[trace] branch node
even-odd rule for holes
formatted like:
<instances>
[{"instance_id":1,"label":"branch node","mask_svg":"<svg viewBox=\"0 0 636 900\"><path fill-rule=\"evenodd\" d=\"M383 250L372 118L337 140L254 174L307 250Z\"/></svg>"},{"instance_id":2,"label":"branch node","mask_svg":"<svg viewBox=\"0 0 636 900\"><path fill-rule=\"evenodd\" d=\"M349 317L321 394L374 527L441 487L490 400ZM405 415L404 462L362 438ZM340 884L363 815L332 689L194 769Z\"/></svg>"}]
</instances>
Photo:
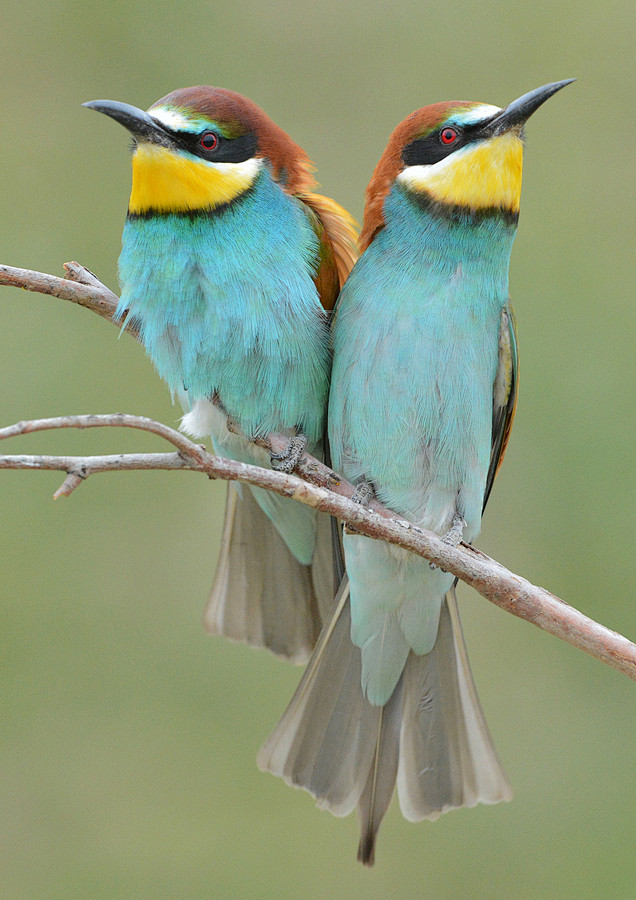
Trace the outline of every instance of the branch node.
<instances>
[{"instance_id":1,"label":"branch node","mask_svg":"<svg viewBox=\"0 0 636 900\"><path fill-rule=\"evenodd\" d=\"M65 262L63 267L65 271L64 279L100 288L105 287L95 274L75 261Z\"/></svg>"},{"instance_id":2,"label":"branch node","mask_svg":"<svg viewBox=\"0 0 636 900\"><path fill-rule=\"evenodd\" d=\"M87 473L84 469L83 471L69 471L63 483L53 495L53 500L58 499L61 497L68 497L87 477Z\"/></svg>"},{"instance_id":3,"label":"branch node","mask_svg":"<svg viewBox=\"0 0 636 900\"><path fill-rule=\"evenodd\" d=\"M68 496L88 475L103 471L145 469L176 469L205 472L210 479L236 480L298 499L345 522L355 523L355 529L371 538L387 541L428 559L433 558L496 605L530 622L593 656L636 680L636 644L588 618L560 599L509 571L480 551L462 542L457 548L445 547L440 557L438 536L410 523L375 501L366 509L351 503L354 487L341 476L311 457L304 456L298 469L309 478L305 482L265 469L214 456L168 427L146 418L120 415L74 416L25 421L0 429L0 439L56 428L81 427L125 426L149 431L169 441L179 453L135 454L83 458L0 455L0 469L53 469L67 472L66 479L54 496ZM138 338L138 322L127 320L123 329L120 321L113 321L120 300L88 270L73 261L65 265L67 279L0 264L0 284L19 287L73 302L94 312ZM289 440L279 433L250 439L258 446L277 453ZM236 422L229 418L227 431L240 433ZM221 400L215 395L212 401L222 408Z\"/></svg>"}]
</instances>

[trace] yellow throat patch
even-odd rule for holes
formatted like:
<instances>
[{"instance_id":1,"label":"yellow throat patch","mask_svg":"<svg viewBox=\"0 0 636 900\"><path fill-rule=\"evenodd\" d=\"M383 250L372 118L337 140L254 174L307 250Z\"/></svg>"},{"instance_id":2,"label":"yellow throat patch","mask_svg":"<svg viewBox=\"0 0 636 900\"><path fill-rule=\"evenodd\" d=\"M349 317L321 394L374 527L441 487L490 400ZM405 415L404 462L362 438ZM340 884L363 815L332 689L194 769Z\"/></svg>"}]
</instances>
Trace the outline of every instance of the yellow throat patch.
<instances>
[{"instance_id":1,"label":"yellow throat patch","mask_svg":"<svg viewBox=\"0 0 636 900\"><path fill-rule=\"evenodd\" d=\"M519 209L522 175L523 144L519 136L512 131L500 136L452 154L439 163L427 166L411 166L402 171L398 177L410 190L426 192L433 200L447 204L464 206L476 210L498 207L516 213Z\"/></svg>"},{"instance_id":2,"label":"yellow throat patch","mask_svg":"<svg viewBox=\"0 0 636 900\"><path fill-rule=\"evenodd\" d=\"M132 187L128 213L141 214L153 209L161 213L175 213L201 209L211 209L229 202L247 190L253 183L260 168L261 159L253 158L241 163L214 163L187 158L164 147L152 144L140 143L135 150L132 159L133 172Z\"/></svg>"}]
</instances>

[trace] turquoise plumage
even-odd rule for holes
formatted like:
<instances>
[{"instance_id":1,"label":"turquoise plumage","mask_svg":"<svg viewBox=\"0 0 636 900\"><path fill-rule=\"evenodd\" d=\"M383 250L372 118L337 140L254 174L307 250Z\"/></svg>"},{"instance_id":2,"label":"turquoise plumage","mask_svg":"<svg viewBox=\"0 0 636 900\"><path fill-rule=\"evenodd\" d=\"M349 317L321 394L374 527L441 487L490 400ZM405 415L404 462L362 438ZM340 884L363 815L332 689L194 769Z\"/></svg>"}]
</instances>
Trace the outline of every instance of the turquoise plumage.
<instances>
[{"instance_id":1,"label":"turquoise plumage","mask_svg":"<svg viewBox=\"0 0 636 900\"><path fill-rule=\"evenodd\" d=\"M298 423L312 447L321 442L329 380L328 318L314 284L318 255L318 239L300 202L284 192L264 166L244 199L220 214L193 217L173 215L129 217L124 230L119 269L122 290L118 313L140 321L140 337L158 372L176 395L184 392L190 404L213 396L216 391L244 434L257 437Z\"/></svg>"},{"instance_id":2,"label":"turquoise plumage","mask_svg":"<svg viewBox=\"0 0 636 900\"><path fill-rule=\"evenodd\" d=\"M333 465L351 481L369 480L375 487L380 501L409 519L443 535L450 529L456 512L465 520L464 538L471 542L478 536L490 457L493 410L493 387L499 363L498 337L502 311L508 300L508 264L516 227L501 217L489 217L475 225L448 222L421 207L398 183L388 195L384 209L386 224L355 268L342 293L334 327L334 364L330 410L330 431ZM382 706L391 696L410 650L422 655L430 652L435 641L442 599L453 583L453 576L430 568L427 561L360 536L344 534L344 542L351 593L352 641L362 649L363 683L369 701Z\"/></svg>"},{"instance_id":3,"label":"turquoise plumage","mask_svg":"<svg viewBox=\"0 0 636 900\"><path fill-rule=\"evenodd\" d=\"M472 541L479 535L482 511L505 449L514 413L517 382L514 322L508 299L508 267L517 221L521 183L523 124L536 108L568 82L558 82L531 92L503 109L467 101L436 104L413 113L395 130L369 184L361 242L364 252L342 290L333 322L334 359L329 410L329 438L334 467L352 481L371 486L380 501L413 522L444 536L447 542ZM399 548L345 530L343 538L346 573L331 621L327 623L293 700L259 755L259 766L308 791L337 816L358 809L361 826L359 860L373 864L375 837L396 785L403 814L410 820L433 819L450 809L510 799L511 791L488 731L470 671L453 588L453 576Z\"/></svg>"},{"instance_id":4,"label":"turquoise plumage","mask_svg":"<svg viewBox=\"0 0 636 900\"><path fill-rule=\"evenodd\" d=\"M330 199L311 193L313 184L308 157L255 104L240 95L217 88L191 88L174 92L153 105L148 113L110 100L87 104L124 124L134 135L132 191L119 264L121 295L117 316L124 322L134 320L150 359L186 410L181 427L196 437L211 436L216 453L249 463L269 466L269 456L249 440L273 432L305 435L311 453L321 456L330 373L329 314L337 293L355 258L355 233L347 213ZM307 658L333 596L329 522L307 507L264 491L230 485L221 555L206 617L209 630L262 646L299 662Z\"/></svg>"},{"instance_id":5,"label":"turquoise plumage","mask_svg":"<svg viewBox=\"0 0 636 900\"><path fill-rule=\"evenodd\" d=\"M307 436L311 453L320 453L329 385L328 318L313 282L318 254L318 240L304 209L275 183L269 171L263 167L245 199L219 216L186 217L173 215L129 217L124 230L119 272L122 289L118 314L140 322L140 337L157 371L189 411L204 403L206 423L190 429L199 437L211 432L216 453L260 464L263 456L250 442L236 440L209 403L215 393L244 435L257 436L298 428ZM262 491L254 491L254 496L301 564L311 565L315 547L316 515L309 509ZM185 417L186 429L193 418Z\"/></svg>"}]
</instances>

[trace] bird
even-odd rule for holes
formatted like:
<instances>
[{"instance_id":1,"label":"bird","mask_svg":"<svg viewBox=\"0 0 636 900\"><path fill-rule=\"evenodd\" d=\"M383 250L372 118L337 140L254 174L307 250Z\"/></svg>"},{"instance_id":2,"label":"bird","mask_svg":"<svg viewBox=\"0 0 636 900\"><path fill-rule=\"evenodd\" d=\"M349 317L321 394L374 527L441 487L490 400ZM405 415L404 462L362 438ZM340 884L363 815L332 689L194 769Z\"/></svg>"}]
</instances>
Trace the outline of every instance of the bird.
<instances>
[{"instance_id":1,"label":"bird","mask_svg":"<svg viewBox=\"0 0 636 900\"><path fill-rule=\"evenodd\" d=\"M503 108L472 101L441 102L417 110L396 127L368 185L360 244L362 252L340 295L333 321L334 358L329 408L329 439L334 468L356 485L357 500L372 496L413 523L437 533L451 546L477 539L483 511L506 448L515 411L518 381L516 328L508 290L510 256L518 220L525 121L549 98L573 79L551 83L530 92ZM361 832L357 858L366 865L373 865L377 833L396 786L402 813L409 820L435 819L448 810L510 800L511 788L491 738L472 677L458 611L453 575L402 549L345 529L343 543L346 571L334 609L287 710L259 752L258 766L309 792L336 816L358 810Z\"/></svg>"},{"instance_id":2,"label":"bird","mask_svg":"<svg viewBox=\"0 0 636 900\"><path fill-rule=\"evenodd\" d=\"M357 256L357 229L351 216L332 199L314 193L313 166L304 150L251 99L220 87L196 86L173 91L145 110L118 101L98 100L82 104L123 124L132 137L132 184L119 261L120 299L115 319L135 324L149 358L185 410L181 428L196 438L210 436L215 453L244 462L290 470L305 446L318 457L323 453L330 367L329 319L336 297ZM204 619L208 631L259 646L300 664L308 659L334 595L330 519L292 500L260 489L231 483L228 490L219 561ZM276 459L252 441L274 432L290 437L288 458Z\"/></svg>"}]
</instances>

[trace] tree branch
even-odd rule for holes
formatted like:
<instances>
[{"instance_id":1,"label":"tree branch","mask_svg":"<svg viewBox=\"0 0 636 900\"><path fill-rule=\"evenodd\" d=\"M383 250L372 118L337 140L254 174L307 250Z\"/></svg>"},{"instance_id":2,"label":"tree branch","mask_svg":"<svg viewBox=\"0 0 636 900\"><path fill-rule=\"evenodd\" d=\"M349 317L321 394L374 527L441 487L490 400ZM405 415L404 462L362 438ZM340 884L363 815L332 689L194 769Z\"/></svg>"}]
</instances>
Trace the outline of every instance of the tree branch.
<instances>
[{"instance_id":1,"label":"tree branch","mask_svg":"<svg viewBox=\"0 0 636 900\"><path fill-rule=\"evenodd\" d=\"M67 278L61 278L40 272L0 265L0 284L22 288L29 291L41 293L70 301L86 308L111 321L118 304L118 297L98 280L93 274L76 262L66 263ZM137 336L136 329L129 327L125 329Z\"/></svg>"},{"instance_id":2,"label":"tree branch","mask_svg":"<svg viewBox=\"0 0 636 900\"><path fill-rule=\"evenodd\" d=\"M144 417L114 414L91 416L73 416L22 422L0 429L0 440L44 430L114 426L134 428L153 433L169 441L176 449L174 453L128 454L89 457L0 455L0 469L42 469L65 471L67 476L55 496L67 496L92 474L107 471L158 469L202 472L215 479L236 480L290 497L341 520L367 536L392 543L423 557L455 575L497 606L543 629L636 680L636 644L592 620L544 589L511 572L481 552L463 543L454 549L437 535L409 523L374 500L366 507L351 501L354 487L315 458L305 453L296 468L302 478L215 456L169 427ZM0 265L0 284L8 284L70 300L111 320L119 300L92 273L75 263L65 265L68 275L65 279ZM288 438L273 434L257 443L277 453L285 447ZM137 337L134 323L126 328Z\"/></svg>"}]
</instances>

